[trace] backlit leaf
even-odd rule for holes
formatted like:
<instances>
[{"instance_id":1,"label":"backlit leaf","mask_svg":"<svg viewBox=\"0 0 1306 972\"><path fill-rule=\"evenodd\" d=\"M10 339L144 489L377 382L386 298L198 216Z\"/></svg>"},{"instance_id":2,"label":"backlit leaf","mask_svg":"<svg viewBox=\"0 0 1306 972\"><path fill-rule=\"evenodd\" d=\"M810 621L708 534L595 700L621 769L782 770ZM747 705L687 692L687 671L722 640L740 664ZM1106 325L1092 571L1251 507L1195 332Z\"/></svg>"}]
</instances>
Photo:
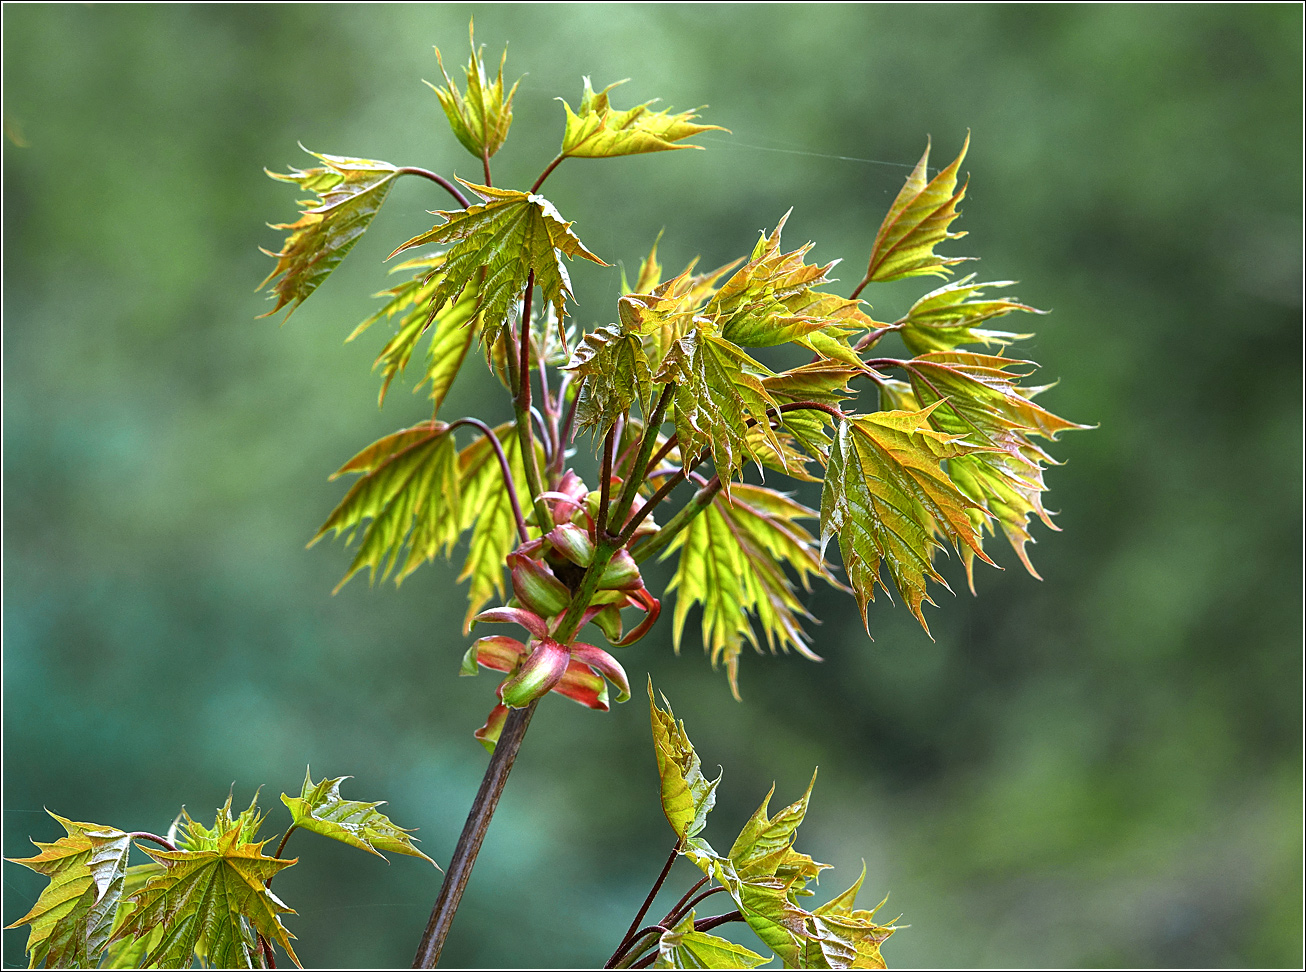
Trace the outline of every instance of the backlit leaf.
<instances>
[{"instance_id":1,"label":"backlit leaf","mask_svg":"<svg viewBox=\"0 0 1306 972\"><path fill-rule=\"evenodd\" d=\"M342 799L339 786L347 777L325 779L315 785L307 773L299 798L282 794L281 800L290 810L296 827L314 832L384 858L381 850L421 858L435 865L433 860L413 846L407 830L397 827L388 817L377 810L384 802L362 802Z\"/></svg>"},{"instance_id":2,"label":"backlit leaf","mask_svg":"<svg viewBox=\"0 0 1306 972\"><path fill-rule=\"evenodd\" d=\"M445 69L439 49L434 49L446 83L444 87L425 82L437 95L457 140L477 159L492 157L505 142L512 120L512 101L519 82L515 82L505 97L503 86L503 69L507 52L505 48L496 78L491 82L481 53L484 48L477 48L469 25L472 54L466 68L466 93L460 91Z\"/></svg>"},{"instance_id":3,"label":"backlit leaf","mask_svg":"<svg viewBox=\"0 0 1306 972\"><path fill-rule=\"evenodd\" d=\"M796 573L805 590L810 590L810 578L818 577L837 587L838 583L821 562L815 539L797 521L818 515L774 489L739 483L733 487L730 501L720 494L673 540L664 557L678 551L677 571L667 590L678 590L673 623L673 642L678 652L690 607L702 604L702 639L714 665L724 660L732 691L738 699L738 659L745 641L760 651L762 642L754 626L754 618L770 651L795 649L809 658L817 658L807 646L800 620L809 616L784 568L786 564Z\"/></svg>"},{"instance_id":4,"label":"backlit leaf","mask_svg":"<svg viewBox=\"0 0 1306 972\"><path fill-rule=\"evenodd\" d=\"M664 710L656 706L651 679L648 686L653 737L661 788L661 799L664 813L683 845L702 831L716 800L715 791L721 778L709 781L702 772L699 758L685 731L683 722L677 722L668 702L663 698Z\"/></svg>"},{"instance_id":5,"label":"backlit leaf","mask_svg":"<svg viewBox=\"0 0 1306 972\"><path fill-rule=\"evenodd\" d=\"M1027 339L1032 335L982 329L975 325L1017 311L1039 314L1045 313L1011 298L983 300L983 288L1012 286L1013 281L996 281L984 283L972 283L975 275L971 274L962 279L939 288L917 300L900 322L902 339L913 355L936 351L951 351L962 345L979 343L1003 347L1017 340Z\"/></svg>"},{"instance_id":6,"label":"backlit leaf","mask_svg":"<svg viewBox=\"0 0 1306 972\"><path fill-rule=\"evenodd\" d=\"M257 947L257 934L281 946L295 963L299 964L279 915L294 913L267 888L265 883L296 860L278 860L261 853L266 841L257 843L241 840L247 826L238 820L214 837L205 836L221 828L193 833L191 843L201 845L196 849L180 849L174 852L150 847L143 848L164 869L130 899L134 909L126 917L114 937L126 939L157 935L157 942L145 959L146 966L169 968L190 967L198 951L207 965L219 968L260 968L263 963Z\"/></svg>"},{"instance_id":7,"label":"backlit leaf","mask_svg":"<svg viewBox=\"0 0 1306 972\"><path fill-rule=\"evenodd\" d=\"M728 854L740 879L745 881L775 878L784 886L788 895L798 894L829 865L815 863L809 856L794 851L792 847L798 827L804 818L816 776L815 772L808 789L799 800L781 810L772 818L768 813L768 806L775 787L769 792L756 812L746 823Z\"/></svg>"},{"instance_id":8,"label":"backlit leaf","mask_svg":"<svg viewBox=\"0 0 1306 972\"><path fill-rule=\"evenodd\" d=\"M95 967L108 941L123 892L124 879L131 840L127 833L97 824L74 822L51 813L67 833L53 843L33 842L40 852L32 858L11 860L47 877L50 881L28 913L7 927L12 929L25 924L30 926L27 950L31 967Z\"/></svg>"},{"instance_id":9,"label":"backlit leaf","mask_svg":"<svg viewBox=\"0 0 1306 972\"><path fill-rule=\"evenodd\" d=\"M396 333L381 351L373 367L382 370L383 380L378 402L382 404L391 381L405 369L423 335L431 334L423 379L414 390L429 382L435 413L439 409L479 331L474 320L477 298L475 285L468 286L453 303L438 307L432 301L444 262L443 253L399 263L390 273L413 270L413 278L375 296L388 298L385 306L358 325L347 340L352 341L381 319L398 320Z\"/></svg>"},{"instance_id":10,"label":"backlit leaf","mask_svg":"<svg viewBox=\"0 0 1306 972\"><path fill-rule=\"evenodd\" d=\"M662 933L657 944L657 957L652 967L663 969L750 969L765 964L769 959L739 945L714 935L694 930L695 914L692 910L674 927Z\"/></svg>"},{"instance_id":11,"label":"backlit leaf","mask_svg":"<svg viewBox=\"0 0 1306 972\"><path fill-rule=\"evenodd\" d=\"M874 916L884 902L869 911L855 908L855 900L867 870L864 863L861 874L850 888L826 904L814 910L811 922L815 933L804 945L800 967L814 969L885 969L886 965L879 948L899 927L892 924L882 925L874 921Z\"/></svg>"},{"instance_id":12,"label":"backlit leaf","mask_svg":"<svg viewBox=\"0 0 1306 972\"><path fill-rule=\"evenodd\" d=\"M941 535L959 549L964 545L987 561L968 513L980 505L959 491L941 467L941 462L978 451L980 446L967 444L961 435L939 432L929 425L932 407L916 412L891 411L856 417L840 423L832 444L822 498L821 519L822 549L837 533L844 566L869 632L866 610L876 584L888 592L879 572L882 564L920 622L928 631L921 609L922 601L933 603L926 590L926 578L948 586L932 565L933 552Z\"/></svg>"},{"instance_id":13,"label":"backlit leaf","mask_svg":"<svg viewBox=\"0 0 1306 972\"><path fill-rule=\"evenodd\" d=\"M673 114L670 109L663 111L650 111L651 101L624 111L615 110L610 105L607 92L623 82L617 82L596 93L592 89L590 79L585 76L583 93L578 112L573 112L569 104L563 101L566 112L566 127L560 154L565 157L600 158L687 148L703 148L699 145L675 144L682 140L705 131L727 131L719 126L698 124L694 121L698 116L692 111Z\"/></svg>"},{"instance_id":14,"label":"backlit leaf","mask_svg":"<svg viewBox=\"0 0 1306 972\"><path fill-rule=\"evenodd\" d=\"M157 925L148 933L140 938L114 938L130 912L130 907L119 906L109 943L100 966L104 969L134 969L143 967L145 958L155 947L162 936L163 928ZM146 864L127 867L122 893L124 901L134 895L150 880L164 872L163 866L153 861Z\"/></svg>"},{"instance_id":15,"label":"backlit leaf","mask_svg":"<svg viewBox=\"0 0 1306 972\"><path fill-rule=\"evenodd\" d=\"M398 565L405 546L408 552L397 577L398 581L442 550L448 554L464 529L460 521L460 471L455 443L445 423L430 421L386 436L351 459L332 478L351 472L361 476L310 542L310 546L331 530L337 537L344 532L349 543L365 521L369 521L354 560L338 588L366 566L374 582L378 574L384 578Z\"/></svg>"},{"instance_id":16,"label":"backlit leaf","mask_svg":"<svg viewBox=\"0 0 1306 972\"><path fill-rule=\"evenodd\" d=\"M946 240L960 238L965 232L949 232L949 227L959 214L956 207L965 194L966 188L956 189L958 171L968 149L969 134L958 157L932 179L928 179L929 146L891 206L878 232L868 264L867 279L872 282L884 282L922 274L945 276L950 272L947 268L968 258L944 257L934 253L934 247Z\"/></svg>"},{"instance_id":17,"label":"backlit leaf","mask_svg":"<svg viewBox=\"0 0 1306 972\"><path fill-rule=\"evenodd\" d=\"M478 284L477 308L487 341L494 342L515 312L532 273L546 300L554 305L558 318L563 317L565 300L572 296L570 280L560 256L583 257L603 267L608 265L585 247L549 201L540 195L489 187L458 180L485 200L464 210L437 213L445 222L403 244L394 253L432 243L453 244L445 255L444 269L430 298L438 307L456 299L469 285Z\"/></svg>"},{"instance_id":18,"label":"backlit leaf","mask_svg":"<svg viewBox=\"0 0 1306 972\"><path fill-rule=\"evenodd\" d=\"M386 162L309 152L324 163L323 167L304 170L293 169L287 174L267 172L272 178L298 185L301 189L315 193L318 199L300 201L305 208L297 222L272 225L274 229L290 231L281 250L270 255L277 258L277 265L259 287L265 286L275 278L281 276L272 288L276 298L276 306L264 316L270 316L289 304L288 315L313 292L340 263L368 227L390 191L399 169Z\"/></svg>"}]
</instances>

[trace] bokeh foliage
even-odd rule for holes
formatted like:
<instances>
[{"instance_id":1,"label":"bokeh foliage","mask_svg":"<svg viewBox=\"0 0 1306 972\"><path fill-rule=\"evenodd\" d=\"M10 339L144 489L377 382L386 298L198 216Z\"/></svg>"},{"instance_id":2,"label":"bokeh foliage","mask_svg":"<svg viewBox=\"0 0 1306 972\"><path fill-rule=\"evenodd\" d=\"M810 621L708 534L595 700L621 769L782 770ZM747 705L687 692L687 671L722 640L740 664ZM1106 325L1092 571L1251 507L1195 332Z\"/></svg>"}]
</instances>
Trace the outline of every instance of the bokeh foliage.
<instances>
[{"instance_id":1,"label":"bokeh foliage","mask_svg":"<svg viewBox=\"0 0 1306 972\"><path fill-rule=\"evenodd\" d=\"M635 681L646 667L732 781L715 816L742 824L773 779L789 794L822 766L805 849L846 873L868 858L869 880L914 927L887 946L890 965L1292 965L1301 961L1301 10L1294 5L1173 7L68 6L4 8L4 629L5 855L58 834L42 811L162 831L184 801L197 815L259 785L292 790L307 765L382 793L438 861L452 846L482 770L483 685L454 678L465 646L453 570L436 564L394 588L355 583L328 597L345 564L340 548L301 549L341 492L325 478L359 445L421 417L425 402L396 385L380 413L370 366L386 328L342 344L385 286L385 243L429 229L439 191L404 182L341 270L284 328L254 318L269 307L252 292L279 237L257 221L294 210L261 169L304 164L297 144L479 178L422 79L440 80L430 44L458 50L473 13L480 41L511 44L506 76L528 75L515 95L513 141L494 161L499 185L527 185L549 157L586 73L600 86L628 76L625 104L655 96L733 130L699 137L708 150L564 166L549 194L598 254L633 271L660 228L664 263L719 266L794 205L786 235L820 241L814 258L844 257L851 288L873 234L929 133L943 159L972 131L964 226L989 278L1019 278L1021 299L1054 311L1017 350L1063 380L1042 401L1101 430L1066 439L1049 479L1063 534L1036 531L1040 585L1001 552L1005 573L977 568L978 600L963 594L929 614L933 643L903 608L877 602L872 645L851 602L831 590L811 594L820 666L794 655L756 660L743 671L741 705L691 646L674 658L666 624L621 658ZM668 850L644 712L636 703L600 717L559 701L539 713L445 953L451 965L586 964L612 948ZM288 919L305 964L390 965L408 961L439 879L330 847L281 878L301 914ZM580 320L613 321L619 270L574 270ZM5 922L26 912L41 879L7 866ZM441 414L481 413L498 390L470 380L455 387ZM920 288L903 287L901 307L876 294L879 319L900 315ZM6 933L5 963L21 964L21 931Z\"/></svg>"}]
</instances>

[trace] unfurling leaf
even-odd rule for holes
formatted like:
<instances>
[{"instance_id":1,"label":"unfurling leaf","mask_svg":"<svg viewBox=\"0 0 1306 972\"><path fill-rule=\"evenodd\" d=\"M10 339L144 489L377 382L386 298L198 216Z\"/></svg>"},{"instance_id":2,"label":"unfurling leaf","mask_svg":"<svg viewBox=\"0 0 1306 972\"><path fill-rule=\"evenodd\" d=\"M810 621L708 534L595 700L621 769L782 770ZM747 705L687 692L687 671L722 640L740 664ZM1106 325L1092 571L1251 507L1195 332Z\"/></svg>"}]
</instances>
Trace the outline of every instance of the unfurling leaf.
<instances>
[{"instance_id":1,"label":"unfurling leaf","mask_svg":"<svg viewBox=\"0 0 1306 972\"><path fill-rule=\"evenodd\" d=\"M874 915L888 898L869 911L855 908L856 897L865 877L866 870L864 862L861 874L850 888L813 912L812 924L817 934L805 941L800 967L811 969L884 969L886 965L879 948L899 927L893 924L883 925L874 922Z\"/></svg>"},{"instance_id":2,"label":"unfurling leaf","mask_svg":"<svg viewBox=\"0 0 1306 972\"><path fill-rule=\"evenodd\" d=\"M1031 516L1036 514L1049 528L1056 529L1042 503L1044 465L1056 464L1046 452L1028 440L1031 434L1052 440L1063 431L1088 428L1056 416L1030 400L1041 388L1020 388L1016 382L1036 367L1030 362L967 352L936 352L918 356L906 364L917 401L930 407L931 426L981 447L975 454L951 459L948 468L955 485L995 517L1021 561L1033 576L1038 577L1024 548L1031 540L1027 527ZM974 554L963 553L969 577Z\"/></svg>"},{"instance_id":3,"label":"unfurling leaf","mask_svg":"<svg viewBox=\"0 0 1306 972\"><path fill-rule=\"evenodd\" d=\"M254 807L233 821L229 816L230 798L211 830L187 818L186 834L177 851L142 847L163 869L131 897L132 909L114 934L115 939L139 939L153 936L155 943L144 960L146 967L189 968L198 953L206 965L218 968L261 968L257 935L280 945L298 966L298 961L279 915L295 913L265 886L277 873L297 862L269 857L262 853L265 842L250 841L259 817Z\"/></svg>"},{"instance_id":4,"label":"unfurling leaf","mask_svg":"<svg viewBox=\"0 0 1306 972\"><path fill-rule=\"evenodd\" d=\"M964 232L949 232L949 227L959 214L955 208L965 195L966 187L956 190L958 170L970 144L968 135L959 156L931 180L927 180L929 153L929 146L891 206L878 232L868 264L867 281L884 282L922 274L945 276L950 272L947 268L966 259L962 257L944 257L934 253L934 247L946 240L964 237Z\"/></svg>"},{"instance_id":5,"label":"unfurling leaf","mask_svg":"<svg viewBox=\"0 0 1306 972\"><path fill-rule=\"evenodd\" d=\"M607 92L625 81L617 82L596 93L592 90L590 78L584 77L584 90L578 112L573 112L569 104L563 101L566 112L566 127L560 155L564 157L600 158L687 148L702 148L702 146L676 143L705 131L728 131L720 126L696 124L694 111L673 114L670 110L650 111L651 101L622 112L611 108Z\"/></svg>"},{"instance_id":6,"label":"unfurling leaf","mask_svg":"<svg viewBox=\"0 0 1306 972\"><path fill-rule=\"evenodd\" d=\"M268 254L277 258L277 265L259 287L264 287L277 276L282 277L272 288L276 298L276 306L264 316L270 316L289 304L288 316L313 292L340 263L368 227L387 196L400 169L386 162L309 152L324 163L324 167L301 170L293 169L287 174L267 172L272 178L293 183L317 195L317 199L300 201L306 207L295 223L276 224L271 228L290 231L280 251Z\"/></svg>"},{"instance_id":7,"label":"unfurling leaf","mask_svg":"<svg viewBox=\"0 0 1306 972\"><path fill-rule=\"evenodd\" d=\"M109 939L122 896L131 836L117 829L90 823L74 822L51 813L67 833L53 843L33 842L40 852L31 858L10 860L46 876L50 881L28 913L7 927L14 928L27 924L30 928L26 949L31 967L95 968Z\"/></svg>"},{"instance_id":8,"label":"unfurling leaf","mask_svg":"<svg viewBox=\"0 0 1306 972\"><path fill-rule=\"evenodd\" d=\"M875 584L888 591L879 573L882 563L918 621L929 631L921 610L922 601L933 603L926 590L926 578L948 586L931 563L941 535L960 551L964 546L988 563L969 513L983 511L981 506L961 492L942 469L941 462L983 451L982 446L964 441L962 435L940 432L929 425L935 405L917 412L890 411L852 418L839 424L830 452L821 508L821 549L837 534L843 563L868 630L867 603L874 599Z\"/></svg>"},{"instance_id":9,"label":"unfurling leaf","mask_svg":"<svg viewBox=\"0 0 1306 972\"><path fill-rule=\"evenodd\" d=\"M341 842L384 858L383 851L421 858L438 867L432 859L414 847L408 831L395 825L387 816L375 809L385 803L342 800L339 792L340 784L349 777L326 779L314 784L307 772L300 797L290 797L283 793L281 799L291 812L295 826Z\"/></svg>"},{"instance_id":10,"label":"unfurling leaf","mask_svg":"<svg viewBox=\"0 0 1306 972\"><path fill-rule=\"evenodd\" d=\"M561 320L566 299L572 297L570 279L560 256L583 257L603 267L608 265L586 248L550 201L536 194L494 188L458 180L486 201L462 210L435 213L447 221L401 245L395 253L431 243L453 244L445 255L444 269L430 299L438 307L456 299L468 285L478 285L477 307L486 341L493 343L511 318L531 276Z\"/></svg>"},{"instance_id":11,"label":"unfurling leaf","mask_svg":"<svg viewBox=\"0 0 1306 972\"><path fill-rule=\"evenodd\" d=\"M431 335L424 376L413 391L429 381L431 398L437 413L479 331L474 320L478 294L473 281L452 304L435 305L431 299L438 285L444 261L443 253L399 263L390 273L415 270L411 279L374 296L388 298L386 305L358 325L347 340L352 341L383 318L392 320L398 315L399 321L396 333L381 351L374 366L382 371L384 378L378 401L382 405L391 380L405 369L423 335L430 331Z\"/></svg>"},{"instance_id":12,"label":"unfurling leaf","mask_svg":"<svg viewBox=\"0 0 1306 972\"><path fill-rule=\"evenodd\" d=\"M664 813L683 846L703 829L716 800L715 790L721 778L709 781L702 772L699 758L687 736L683 722L677 723L669 703L664 699L665 711L656 705L651 678L648 687L653 738L661 787L661 800Z\"/></svg>"},{"instance_id":13,"label":"unfurling leaf","mask_svg":"<svg viewBox=\"0 0 1306 972\"><path fill-rule=\"evenodd\" d=\"M745 641L760 651L762 646L749 615L757 619L770 651L793 649L812 659L817 658L807 646L800 619L810 616L799 599L797 590L784 570L785 563L796 572L805 590L810 590L810 579L816 576L837 587L839 583L821 562L815 539L797 521L818 516L815 512L772 489L746 484L735 484L729 501L719 494L670 545L665 557L678 550L677 571L667 590L678 590L673 622L673 642L678 652L689 609L696 603L702 604L702 638L714 665L724 660L732 692L738 698L738 659Z\"/></svg>"},{"instance_id":14,"label":"unfurling leaf","mask_svg":"<svg viewBox=\"0 0 1306 972\"><path fill-rule=\"evenodd\" d=\"M1015 341L1026 339L1033 335L981 329L975 325L1017 311L1039 314L1047 313L1009 298L982 300L983 288L1012 286L1014 281L996 281L972 284L975 275L971 274L962 279L939 288L917 300L900 322L902 339L913 355L936 351L949 352L962 345L979 343L1003 347Z\"/></svg>"},{"instance_id":15,"label":"unfurling leaf","mask_svg":"<svg viewBox=\"0 0 1306 972\"><path fill-rule=\"evenodd\" d=\"M753 969L770 960L742 946L708 933L695 931L695 913L692 909L676 926L662 933L657 944L657 957L652 967L656 969Z\"/></svg>"},{"instance_id":16,"label":"unfurling leaf","mask_svg":"<svg viewBox=\"0 0 1306 972\"><path fill-rule=\"evenodd\" d=\"M466 68L466 94L461 93L445 69L438 47L434 50L447 86L441 87L425 82L437 95L453 132L463 146L478 159L487 159L495 154L505 141L512 121L512 100L519 82L515 82L505 97L503 87L503 69L507 52L505 47L496 79L491 83L480 49L475 46L474 36L469 25L472 54Z\"/></svg>"},{"instance_id":17,"label":"unfurling leaf","mask_svg":"<svg viewBox=\"0 0 1306 972\"><path fill-rule=\"evenodd\" d=\"M769 800L774 793L774 786L744 827L727 855L740 879L746 881L777 880L789 896L806 893L805 886L830 865L816 863L810 856L792 850L797 830L805 816L816 777L815 772L808 788L801 798L772 817L768 815Z\"/></svg>"}]
</instances>

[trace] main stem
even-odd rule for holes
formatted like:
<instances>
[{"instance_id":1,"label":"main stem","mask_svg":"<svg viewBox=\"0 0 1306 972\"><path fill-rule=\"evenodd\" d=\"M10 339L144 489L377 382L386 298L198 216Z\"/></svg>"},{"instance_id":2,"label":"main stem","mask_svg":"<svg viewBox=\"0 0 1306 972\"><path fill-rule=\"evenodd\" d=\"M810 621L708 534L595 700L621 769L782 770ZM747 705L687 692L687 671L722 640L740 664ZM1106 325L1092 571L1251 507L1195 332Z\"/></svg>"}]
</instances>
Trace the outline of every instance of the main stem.
<instances>
[{"instance_id":1,"label":"main stem","mask_svg":"<svg viewBox=\"0 0 1306 972\"><path fill-rule=\"evenodd\" d=\"M447 870L441 889L414 959L412 968L433 969L437 963L488 828L538 702L534 702L524 709L512 709L509 713Z\"/></svg>"}]
</instances>

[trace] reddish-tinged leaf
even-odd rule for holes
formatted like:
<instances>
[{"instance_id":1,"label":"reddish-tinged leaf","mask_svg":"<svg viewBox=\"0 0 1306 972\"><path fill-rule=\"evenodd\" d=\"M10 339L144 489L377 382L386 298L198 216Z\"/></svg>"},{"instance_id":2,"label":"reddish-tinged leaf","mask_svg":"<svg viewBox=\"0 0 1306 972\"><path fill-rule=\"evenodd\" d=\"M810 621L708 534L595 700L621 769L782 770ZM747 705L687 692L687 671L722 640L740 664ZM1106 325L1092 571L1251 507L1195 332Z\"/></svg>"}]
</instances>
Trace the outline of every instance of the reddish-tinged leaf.
<instances>
[{"instance_id":1,"label":"reddish-tinged leaf","mask_svg":"<svg viewBox=\"0 0 1306 972\"><path fill-rule=\"evenodd\" d=\"M948 258L934 254L934 247L946 240L960 238L965 232L949 232L949 227L959 214L956 207L965 194L965 186L956 190L958 171L969 145L968 135L959 156L931 180L927 180L929 153L929 146L893 203L878 232L868 264L867 279L872 282L884 282L921 274L945 276L950 272L947 268L968 258Z\"/></svg>"},{"instance_id":2,"label":"reddish-tinged leaf","mask_svg":"<svg viewBox=\"0 0 1306 972\"><path fill-rule=\"evenodd\" d=\"M399 172L398 168L385 162L308 152L324 163L324 167L305 170L292 169L287 175L268 171L272 178L291 183L316 194L317 199L300 201L305 208L297 222L272 225L273 229L290 231L281 249L278 253L265 252L277 259L277 265L261 285L260 289L277 277L281 278L272 288L276 298L276 306L264 316L270 316L289 304L288 315L313 292L340 263L368 227L384 201Z\"/></svg>"}]
</instances>

